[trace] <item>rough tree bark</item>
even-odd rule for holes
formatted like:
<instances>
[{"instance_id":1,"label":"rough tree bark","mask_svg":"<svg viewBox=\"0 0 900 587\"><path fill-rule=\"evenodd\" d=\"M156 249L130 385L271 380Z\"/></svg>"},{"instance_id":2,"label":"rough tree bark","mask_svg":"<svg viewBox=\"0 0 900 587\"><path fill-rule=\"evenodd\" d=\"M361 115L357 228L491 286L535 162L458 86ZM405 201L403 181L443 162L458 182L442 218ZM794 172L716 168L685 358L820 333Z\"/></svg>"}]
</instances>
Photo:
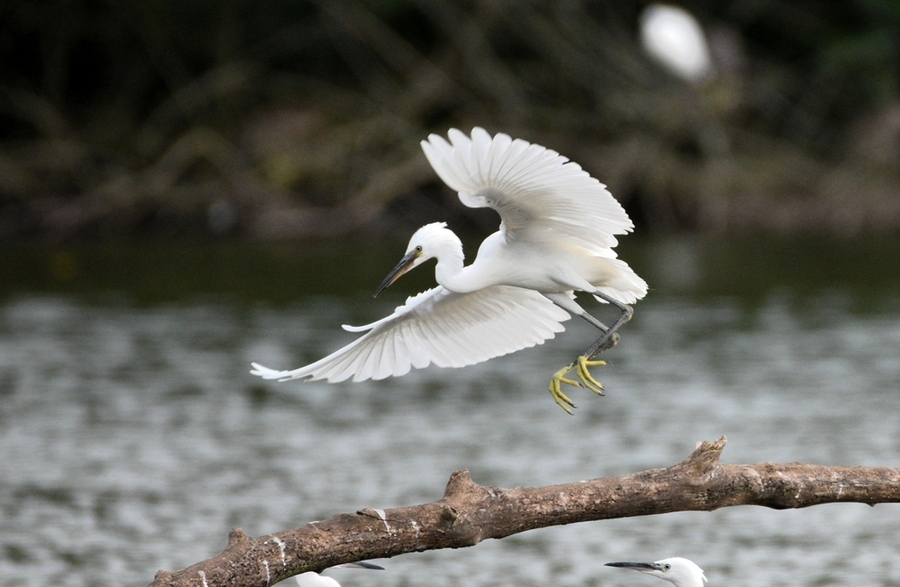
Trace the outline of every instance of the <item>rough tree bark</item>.
<instances>
[{"instance_id":1,"label":"rough tree bark","mask_svg":"<svg viewBox=\"0 0 900 587\"><path fill-rule=\"evenodd\" d=\"M487 538L501 538L531 529L578 522L686 511L710 511L734 505L757 505L776 509L799 508L834 502L883 503L900 502L900 468L874 467L833 467L798 463L780 464L722 465L719 459L727 440L724 436L713 442L702 442L688 458L674 466L621 476L544 487L506 489L475 484L466 470L453 472L442 499L428 504L384 510L366 509L254 539L237 529L230 532L228 545L220 554L177 572L158 571L150 587L265 587L299 573L353 561L388 557L426 550L472 546Z\"/></svg>"}]
</instances>

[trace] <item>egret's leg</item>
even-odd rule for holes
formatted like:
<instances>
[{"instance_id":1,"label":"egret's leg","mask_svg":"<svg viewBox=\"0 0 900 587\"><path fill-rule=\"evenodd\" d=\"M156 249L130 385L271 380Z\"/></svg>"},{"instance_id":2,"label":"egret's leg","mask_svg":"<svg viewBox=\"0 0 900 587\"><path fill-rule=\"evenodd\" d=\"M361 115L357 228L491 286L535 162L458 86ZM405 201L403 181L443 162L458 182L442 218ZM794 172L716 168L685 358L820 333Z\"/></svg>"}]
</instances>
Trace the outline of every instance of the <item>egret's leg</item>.
<instances>
[{"instance_id":1,"label":"egret's leg","mask_svg":"<svg viewBox=\"0 0 900 587\"><path fill-rule=\"evenodd\" d=\"M619 338L617 334L618 329L631 319L633 312L632 307L604 294L598 292L592 294L603 299L619 308L623 312L612 326L607 328L601 323L585 312L582 316L603 332L602 336L597 339L583 354L590 360L598 354L615 346L618 342Z\"/></svg>"},{"instance_id":2,"label":"egret's leg","mask_svg":"<svg viewBox=\"0 0 900 587\"><path fill-rule=\"evenodd\" d=\"M573 362L556 372L551 379L549 390L556 403L568 413L572 413L571 408L575 407L574 403L561 391L561 385L565 384L577 387L583 386L599 395L603 395L603 385L590 374L589 367L606 365L605 361L593 359L599 354L616 346L619 341L619 336L616 331L631 318L633 311L631 307L601 293L593 294L607 301L622 310L622 314L611 327L608 327L578 306L573 306L580 311L576 313L601 331L602 335L588 347L588 349ZM550 296L546 296L568 311L572 311L571 301L567 299L558 300ZM581 382L565 377L574 370Z\"/></svg>"}]
</instances>

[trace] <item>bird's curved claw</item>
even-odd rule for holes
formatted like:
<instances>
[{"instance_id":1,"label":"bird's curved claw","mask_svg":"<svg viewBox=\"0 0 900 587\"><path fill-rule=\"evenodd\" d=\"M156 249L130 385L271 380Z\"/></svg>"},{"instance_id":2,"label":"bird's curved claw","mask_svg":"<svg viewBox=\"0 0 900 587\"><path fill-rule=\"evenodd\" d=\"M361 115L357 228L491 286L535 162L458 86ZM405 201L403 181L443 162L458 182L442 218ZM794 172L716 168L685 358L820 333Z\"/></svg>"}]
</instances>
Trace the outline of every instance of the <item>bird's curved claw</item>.
<instances>
[{"instance_id":1,"label":"bird's curved claw","mask_svg":"<svg viewBox=\"0 0 900 587\"><path fill-rule=\"evenodd\" d=\"M574 380L565 377L568 373L578 366L574 363L566 366L558 371L552 376L549 388L550 393L557 405L569 414L572 415L572 408L576 407L570 398L561 391L561 384L565 384L581 388L581 384Z\"/></svg>"},{"instance_id":2,"label":"bird's curved claw","mask_svg":"<svg viewBox=\"0 0 900 587\"><path fill-rule=\"evenodd\" d=\"M561 384L570 385L574 387L585 387L596 394L603 395L603 385L588 372L590 367L607 365L604 360L591 360L584 356L579 356L576 362L570 364L556 372L551 379L549 390L555 402L567 413L572 414L572 408L576 407L570 398L561 391ZM565 377L575 369L581 382Z\"/></svg>"},{"instance_id":3,"label":"bird's curved claw","mask_svg":"<svg viewBox=\"0 0 900 587\"><path fill-rule=\"evenodd\" d=\"M583 381L584 386L598 395L604 395L603 390L603 385L590 374L588 368L595 366L605 366L606 362L602 360L590 360L585 356L579 356L577 362L578 377Z\"/></svg>"}]
</instances>

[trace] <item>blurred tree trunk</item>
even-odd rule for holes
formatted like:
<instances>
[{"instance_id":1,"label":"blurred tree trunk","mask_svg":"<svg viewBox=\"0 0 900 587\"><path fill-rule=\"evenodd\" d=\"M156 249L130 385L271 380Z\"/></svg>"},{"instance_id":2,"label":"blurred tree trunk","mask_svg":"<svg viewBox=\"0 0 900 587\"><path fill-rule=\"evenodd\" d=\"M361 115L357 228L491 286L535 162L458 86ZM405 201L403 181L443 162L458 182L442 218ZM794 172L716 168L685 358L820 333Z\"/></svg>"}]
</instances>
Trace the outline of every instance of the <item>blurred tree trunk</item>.
<instances>
[{"instance_id":1,"label":"blurred tree trunk","mask_svg":"<svg viewBox=\"0 0 900 587\"><path fill-rule=\"evenodd\" d=\"M230 533L228 546L220 554L178 572L159 571L150 587L217 587L221 586L264 587L304 571L317 571L346 562L387 557L433 549L468 547L490 538L501 538L528 530L569 523L686 511L710 511L734 505L755 505L778 509L799 508L833 502L881 503L900 502L900 469L881 467L834 467L796 463L782 464L722 465L719 458L727 440L724 436L713 442L702 442L686 460L669 468L649 470L629 475L543 487L506 489L476 485L465 470L452 473L443 498L433 503L386 510L366 509L270 535L252 538L237 528Z\"/></svg>"}]
</instances>

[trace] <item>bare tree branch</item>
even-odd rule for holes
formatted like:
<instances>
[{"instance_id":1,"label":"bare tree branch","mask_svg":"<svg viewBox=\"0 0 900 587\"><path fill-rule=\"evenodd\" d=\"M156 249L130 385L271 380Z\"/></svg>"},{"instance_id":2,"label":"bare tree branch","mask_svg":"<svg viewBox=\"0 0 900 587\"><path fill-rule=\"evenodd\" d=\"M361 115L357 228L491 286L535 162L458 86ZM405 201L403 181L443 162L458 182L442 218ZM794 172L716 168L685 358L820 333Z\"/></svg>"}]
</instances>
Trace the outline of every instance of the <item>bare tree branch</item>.
<instances>
[{"instance_id":1,"label":"bare tree branch","mask_svg":"<svg viewBox=\"0 0 900 587\"><path fill-rule=\"evenodd\" d=\"M222 587L264 587L309 569L319 571L338 564L426 550L472 546L485 539L506 537L526 530L578 522L686 511L710 511L734 505L757 505L777 509L799 508L826 503L853 502L870 504L900 502L900 468L874 467L834 467L796 463L782 464L722 465L719 458L727 440L724 436L713 442L702 442L686 460L669 468L649 470L629 475L543 487L505 489L475 484L465 469L452 474L442 499L429 504L385 510L367 509L266 536L251 538L237 528L230 533L228 546L219 555L174 573L159 571L150 587Z\"/></svg>"}]
</instances>

